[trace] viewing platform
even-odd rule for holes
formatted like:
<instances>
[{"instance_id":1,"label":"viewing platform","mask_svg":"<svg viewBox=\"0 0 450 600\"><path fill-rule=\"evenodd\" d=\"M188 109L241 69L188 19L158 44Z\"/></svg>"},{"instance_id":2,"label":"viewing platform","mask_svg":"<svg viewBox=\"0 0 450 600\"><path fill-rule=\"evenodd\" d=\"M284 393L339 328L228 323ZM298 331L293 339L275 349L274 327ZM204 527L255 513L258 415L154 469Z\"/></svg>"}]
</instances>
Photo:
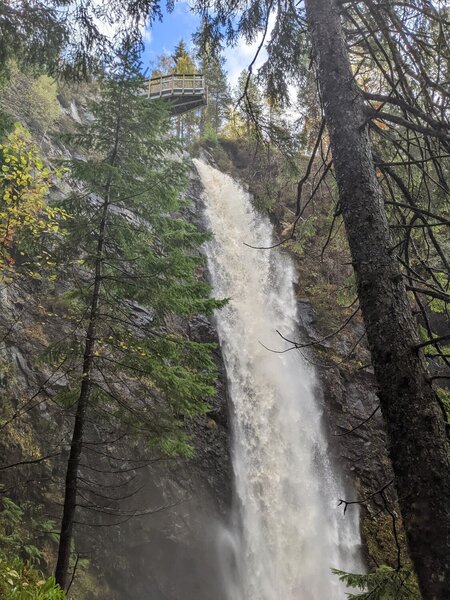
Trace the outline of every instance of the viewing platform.
<instances>
[{"instance_id":1,"label":"viewing platform","mask_svg":"<svg viewBox=\"0 0 450 600\"><path fill-rule=\"evenodd\" d=\"M171 74L169 75L159 76L149 79L148 83L147 98L152 99L163 98L170 101L170 110L171 116L177 116L198 108L207 105L207 89L204 76L200 74Z\"/></svg>"}]
</instances>

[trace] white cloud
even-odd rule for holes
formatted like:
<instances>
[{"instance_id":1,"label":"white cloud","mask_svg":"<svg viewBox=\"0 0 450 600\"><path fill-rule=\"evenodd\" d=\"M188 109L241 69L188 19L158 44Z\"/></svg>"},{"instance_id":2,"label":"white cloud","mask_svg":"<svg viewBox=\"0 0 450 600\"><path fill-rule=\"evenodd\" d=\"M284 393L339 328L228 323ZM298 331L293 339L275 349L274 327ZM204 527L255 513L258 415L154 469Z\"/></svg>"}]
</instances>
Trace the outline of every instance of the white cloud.
<instances>
[{"instance_id":1,"label":"white cloud","mask_svg":"<svg viewBox=\"0 0 450 600\"><path fill-rule=\"evenodd\" d=\"M224 55L226 62L226 66L229 81L232 87L236 87L239 76L243 69L247 69L253 60L257 52L259 46L263 38L263 33L261 32L252 43L248 43L241 38L235 46L226 48ZM264 64L267 59L267 53L264 47L270 39L273 28L275 24L276 14L272 13L269 18L266 39L263 47L260 51L256 60L252 68L253 73L256 74L259 68Z\"/></svg>"},{"instance_id":2,"label":"white cloud","mask_svg":"<svg viewBox=\"0 0 450 600\"><path fill-rule=\"evenodd\" d=\"M146 45L150 45L152 41L153 35L152 37L152 32L150 28L146 28L143 33L143 41Z\"/></svg>"}]
</instances>

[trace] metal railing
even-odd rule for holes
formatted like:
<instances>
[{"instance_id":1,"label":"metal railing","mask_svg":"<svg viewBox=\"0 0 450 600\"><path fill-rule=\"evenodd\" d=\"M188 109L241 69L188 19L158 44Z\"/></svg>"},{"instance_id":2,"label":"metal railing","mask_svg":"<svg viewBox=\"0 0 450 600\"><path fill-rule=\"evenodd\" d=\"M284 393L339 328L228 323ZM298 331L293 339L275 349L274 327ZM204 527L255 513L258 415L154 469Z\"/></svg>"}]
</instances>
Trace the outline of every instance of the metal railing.
<instances>
[{"instance_id":1,"label":"metal railing","mask_svg":"<svg viewBox=\"0 0 450 600\"><path fill-rule=\"evenodd\" d=\"M150 78L148 84L148 97L153 98L170 96L195 95L201 95L206 93L206 89L204 76L200 74L171 74Z\"/></svg>"}]
</instances>

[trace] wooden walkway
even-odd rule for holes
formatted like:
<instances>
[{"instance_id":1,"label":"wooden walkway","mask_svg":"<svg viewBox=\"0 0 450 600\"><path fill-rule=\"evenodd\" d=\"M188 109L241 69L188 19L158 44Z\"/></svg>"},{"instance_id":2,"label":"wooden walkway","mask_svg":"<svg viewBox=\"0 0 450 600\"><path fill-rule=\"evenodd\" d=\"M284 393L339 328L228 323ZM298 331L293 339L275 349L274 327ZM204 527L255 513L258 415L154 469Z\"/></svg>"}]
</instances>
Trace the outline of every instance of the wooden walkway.
<instances>
[{"instance_id":1,"label":"wooden walkway","mask_svg":"<svg viewBox=\"0 0 450 600\"><path fill-rule=\"evenodd\" d=\"M150 78L148 84L147 97L151 99L163 98L170 101L170 111L172 116L179 115L198 108L207 104L207 89L204 76L200 74L173 74Z\"/></svg>"}]
</instances>

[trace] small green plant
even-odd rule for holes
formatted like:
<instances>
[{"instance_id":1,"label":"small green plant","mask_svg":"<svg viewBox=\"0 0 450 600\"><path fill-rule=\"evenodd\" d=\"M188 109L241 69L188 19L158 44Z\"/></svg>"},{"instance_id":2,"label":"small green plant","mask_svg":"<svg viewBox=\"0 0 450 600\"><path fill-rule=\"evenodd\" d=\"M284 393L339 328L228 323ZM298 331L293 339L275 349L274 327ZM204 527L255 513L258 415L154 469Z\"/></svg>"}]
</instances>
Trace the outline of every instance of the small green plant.
<instances>
[{"instance_id":1,"label":"small green plant","mask_svg":"<svg viewBox=\"0 0 450 600\"><path fill-rule=\"evenodd\" d=\"M203 134L202 137L205 142L208 142L214 145L218 144L218 138L217 133L214 128L212 124L213 123L207 122L204 128Z\"/></svg>"},{"instance_id":2,"label":"small green plant","mask_svg":"<svg viewBox=\"0 0 450 600\"><path fill-rule=\"evenodd\" d=\"M310 242L317 234L317 217L311 216L300 224L297 231L297 236L295 240L292 244L292 250L300 256L303 256Z\"/></svg>"},{"instance_id":3,"label":"small green plant","mask_svg":"<svg viewBox=\"0 0 450 600\"><path fill-rule=\"evenodd\" d=\"M414 574L409 567L403 567L397 570L387 565L381 565L374 571L367 574L359 574L347 573L333 568L333 573L350 588L354 590L360 590L360 592L351 592L348 596L348 600L421 600L421 597Z\"/></svg>"},{"instance_id":4,"label":"small green plant","mask_svg":"<svg viewBox=\"0 0 450 600\"><path fill-rule=\"evenodd\" d=\"M0 109L0 141L10 132L13 127L14 123L14 119L7 113Z\"/></svg>"},{"instance_id":5,"label":"small green plant","mask_svg":"<svg viewBox=\"0 0 450 600\"><path fill-rule=\"evenodd\" d=\"M19 559L9 560L0 557L0 597L4 600L66 600L66 596L62 589L57 585L53 576L45 579L41 572L32 567L26 562Z\"/></svg>"},{"instance_id":6,"label":"small green plant","mask_svg":"<svg viewBox=\"0 0 450 600\"><path fill-rule=\"evenodd\" d=\"M353 273L346 278L345 278L337 292L336 300L339 306L346 307L350 305L354 300L357 294L356 283L355 275Z\"/></svg>"},{"instance_id":7,"label":"small green plant","mask_svg":"<svg viewBox=\"0 0 450 600\"><path fill-rule=\"evenodd\" d=\"M55 528L55 522L42 515L42 510L31 503L27 502L20 506L8 497L2 497L0 505L0 547L5 557L12 558L19 556L29 564L38 565L42 558L42 554L36 544L41 546L48 542L56 543L58 539Z\"/></svg>"},{"instance_id":8,"label":"small green plant","mask_svg":"<svg viewBox=\"0 0 450 600\"><path fill-rule=\"evenodd\" d=\"M44 540L55 541L54 522L44 518L38 509L32 510L30 505L19 506L11 498L3 497L1 501L0 512L0 600L65 600L66 597L60 587L56 585L54 577L46 578L37 566L42 562L43 555L35 543L37 531Z\"/></svg>"},{"instance_id":9,"label":"small green plant","mask_svg":"<svg viewBox=\"0 0 450 600\"><path fill-rule=\"evenodd\" d=\"M44 166L30 133L22 124L16 123L14 129L0 145L0 281L9 282L13 280L15 275L15 255L24 256L23 263L30 277L39 278L41 269L52 265L49 253L43 253L27 263L25 262L27 255L32 256L33 245L42 235L53 236L61 233L60 223L69 217L64 210L49 206L46 201L47 194L53 183L53 178L61 175L57 172L53 172Z\"/></svg>"}]
</instances>

